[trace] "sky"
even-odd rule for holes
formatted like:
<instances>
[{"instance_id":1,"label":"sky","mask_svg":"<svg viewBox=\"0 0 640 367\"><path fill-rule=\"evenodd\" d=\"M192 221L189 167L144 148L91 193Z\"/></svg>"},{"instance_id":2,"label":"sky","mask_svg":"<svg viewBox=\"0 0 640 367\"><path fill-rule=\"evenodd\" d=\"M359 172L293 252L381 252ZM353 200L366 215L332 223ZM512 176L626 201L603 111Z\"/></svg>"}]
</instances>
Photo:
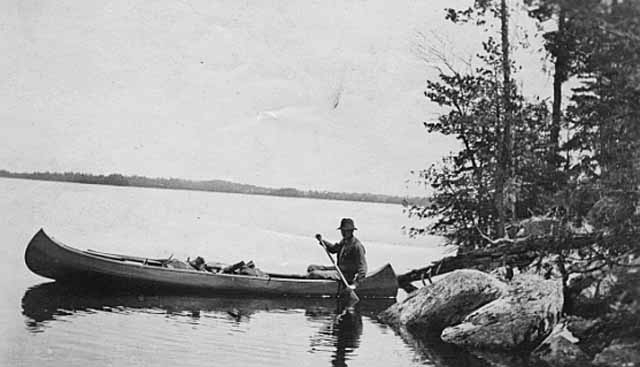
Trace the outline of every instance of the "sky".
<instances>
[{"instance_id":1,"label":"sky","mask_svg":"<svg viewBox=\"0 0 640 367\"><path fill-rule=\"evenodd\" d=\"M419 50L422 46L435 47L449 56L472 55L487 35L476 28L452 25L444 20L444 8L469 1L358 0L300 1L182 0L129 1L5 0L0 5L0 168L15 171L76 171L100 174L115 173L194 179L222 179L265 186L418 196L425 192L409 171L424 168L458 147L454 139L427 133L421 122L435 119L440 110L423 96L427 80L438 75ZM536 94L550 92L552 78L541 70L535 46L521 56L525 66L522 76L533 82L525 84ZM514 18L514 33L527 20Z\"/></svg>"}]
</instances>

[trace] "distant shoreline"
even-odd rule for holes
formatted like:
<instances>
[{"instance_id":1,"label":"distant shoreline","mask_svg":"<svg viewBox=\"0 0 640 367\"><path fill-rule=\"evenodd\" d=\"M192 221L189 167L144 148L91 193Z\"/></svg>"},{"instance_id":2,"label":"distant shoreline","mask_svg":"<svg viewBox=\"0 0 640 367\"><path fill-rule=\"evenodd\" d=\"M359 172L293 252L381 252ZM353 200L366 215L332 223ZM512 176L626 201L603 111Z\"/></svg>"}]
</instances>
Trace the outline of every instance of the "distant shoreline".
<instances>
[{"instance_id":1,"label":"distant shoreline","mask_svg":"<svg viewBox=\"0 0 640 367\"><path fill-rule=\"evenodd\" d=\"M394 204L404 204L408 202L423 201L425 198L414 198L368 193L349 193L322 191L304 191L292 188L271 188L220 180L189 180L173 178L152 178L140 176L126 176L119 174L99 175L71 172L59 173L49 172L18 173L0 169L0 177L45 181L65 182L115 186L122 186L179 190L199 191L255 195L289 197L346 201Z\"/></svg>"}]
</instances>

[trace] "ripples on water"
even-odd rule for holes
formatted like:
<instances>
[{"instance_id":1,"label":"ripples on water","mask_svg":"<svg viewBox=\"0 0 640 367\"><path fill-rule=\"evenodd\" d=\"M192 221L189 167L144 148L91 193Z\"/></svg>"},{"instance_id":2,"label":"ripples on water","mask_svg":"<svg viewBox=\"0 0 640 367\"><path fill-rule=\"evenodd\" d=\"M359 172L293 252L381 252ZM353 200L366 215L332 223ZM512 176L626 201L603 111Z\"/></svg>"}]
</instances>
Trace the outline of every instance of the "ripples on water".
<instances>
[{"instance_id":1,"label":"ripples on water","mask_svg":"<svg viewBox=\"0 0 640 367\"><path fill-rule=\"evenodd\" d=\"M354 312L345 313L335 299L276 298L208 298L185 296L109 294L88 290L81 290L51 282L35 286L27 290L22 299L22 310L28 332L45 337L44 343L55 340L54 344L35 349L36 353L22 356L21 362L27 365L42 363L46 365L65 366L88 362L92 365L149 365L153 362L163 365L178 360L181 366L200 366L204 363L231 365L290 366L331 366L365 365L369 366L420 365L453 366L482 365L479 360L438 343L427 345L404 334L404 341L386 326L377 322L374 316L391 304L394 300L361 300Z\"/></svg>"},{"instance_id":2,"label":"ripples on water","mask_svg":"<svg viewBox=\"0 0 640 367\"><path fill-rule=\"evenodd\" d=\"M119 355L137 354L139 358L154 358L153 354L160 353L169 360L180 360L183 365L200 365L206 360L237 365L279 365L288 361L302 364L323 365L322 360L329 359L332 365L340 366L356 356L363 332L363 319L378 332L387 333L386 327L375 324L372 317L394 301L363 301L354 313L341 313L339 304L330 299L205 298L185 296L151 296L116 294L103 294L86 290L81 291L52 282L33 287L26 291L22 300L22 308L28 330L33 333L53 333L60 329L69 328L73 322L74 342L65 345L63 353L68 356L95 352L94 348L105 348L115 353L114 360L120 360ZM101 340L87 339L95 328L99 328Z\"/></svg>"}]
</instances>

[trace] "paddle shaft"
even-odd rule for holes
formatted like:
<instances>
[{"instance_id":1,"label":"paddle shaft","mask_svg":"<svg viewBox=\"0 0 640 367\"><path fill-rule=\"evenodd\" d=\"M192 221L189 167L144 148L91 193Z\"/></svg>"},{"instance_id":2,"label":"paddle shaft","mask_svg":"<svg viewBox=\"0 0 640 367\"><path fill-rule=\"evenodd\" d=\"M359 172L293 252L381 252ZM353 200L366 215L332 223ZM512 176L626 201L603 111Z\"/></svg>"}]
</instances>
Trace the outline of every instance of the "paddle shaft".
<instances>
[{"instance_id":1,"label":"paddle shaft","mask_svg":"<svg viewBox=\"0 0 640 367\"><path fill-rule=\"evenodd\" d=\"M318 240L320 244L324 249L331 262L336 269L342 281L346 288L351 290L354 294L355 292L354 290L350 288L349 284L344 276L342 272L329 252L325 244L320 239Z\"/></svg>"}]
</instances>

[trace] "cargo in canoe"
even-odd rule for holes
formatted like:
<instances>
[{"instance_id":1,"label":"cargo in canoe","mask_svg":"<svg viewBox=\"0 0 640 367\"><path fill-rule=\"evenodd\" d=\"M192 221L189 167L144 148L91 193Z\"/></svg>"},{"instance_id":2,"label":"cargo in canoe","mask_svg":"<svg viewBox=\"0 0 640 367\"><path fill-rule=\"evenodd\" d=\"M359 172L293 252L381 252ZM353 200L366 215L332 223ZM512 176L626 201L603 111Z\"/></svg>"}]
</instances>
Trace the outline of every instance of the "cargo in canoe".
<instances>
[{"instance_id":1,"label":"cargo in canoe","mask_svg":"<svg viewBox=\"0 0 640 367\"><path fill-rule=\"evenodd\" d=\"M28 268L33 272L41 276L62 282L92 287L104 287L149 292L178 293L196 293L203 296L213 296L223 294L243 294L267 296L318 297L335 297L341 294L341 285L337 281L321 279L309 279L301 275L289 275L269 273L264 277L233 274L216 273L191 269L176 269L162 266L166 259L150 259L124 255L103 253L89 250L80 250L66 245L48 236L41 228L30 241L25 252L25 261ZM358 284L357 295L362 298L392 298L396 296L398 286L396 276L391 266L388 264L370 274Z\"/></svg>"}]
</instances>

